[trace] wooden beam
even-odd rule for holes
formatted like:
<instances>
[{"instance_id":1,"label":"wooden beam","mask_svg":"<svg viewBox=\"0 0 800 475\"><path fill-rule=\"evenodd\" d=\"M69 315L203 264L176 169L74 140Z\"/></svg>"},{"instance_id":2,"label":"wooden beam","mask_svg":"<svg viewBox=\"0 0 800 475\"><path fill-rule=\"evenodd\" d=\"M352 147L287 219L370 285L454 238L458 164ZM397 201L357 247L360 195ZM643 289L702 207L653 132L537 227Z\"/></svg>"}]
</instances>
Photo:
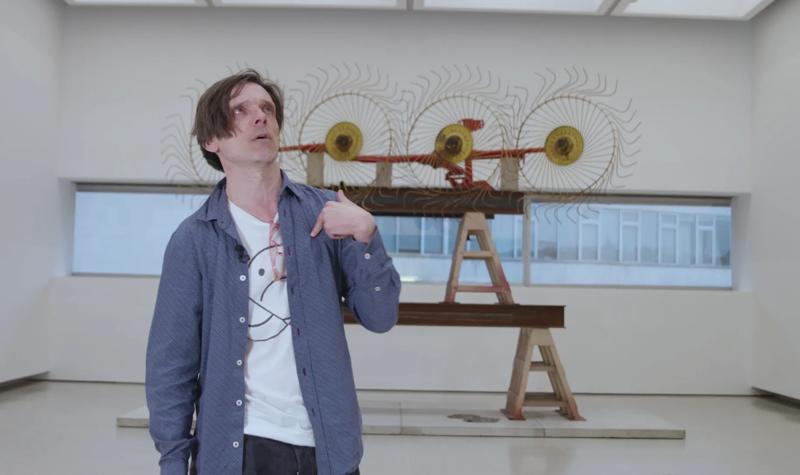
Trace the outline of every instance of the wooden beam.
<instances>
[{"instance_id":1,"label":"wooden beam","mask_svg":"<svg viewBox=\"0 0 800 475\"><path fill-rule=\"evenodd\" d=\"M488 215L501 214L523 214L524 193L515 191L485 190L476 189L462 190L440 189L407 188L355 187L344 187L343 190L350 200L372 213L378 215L453 216L461 216L467 212L482 212Z\"/></svg>"},{"instance_id":2,"label":"wooden beam","mask_svg":"<svg viewBox=\"0 0 800 475\"><path fill-rule=\"evenodd\" d=\"M525 328L564 328L564 306L534 305L504 304L429 303L400 303L398 325L443 326L502 327ZM342 310L345 323L350 324L358 323L349 309L343 306Z\"/></svg>"}]
</instances>

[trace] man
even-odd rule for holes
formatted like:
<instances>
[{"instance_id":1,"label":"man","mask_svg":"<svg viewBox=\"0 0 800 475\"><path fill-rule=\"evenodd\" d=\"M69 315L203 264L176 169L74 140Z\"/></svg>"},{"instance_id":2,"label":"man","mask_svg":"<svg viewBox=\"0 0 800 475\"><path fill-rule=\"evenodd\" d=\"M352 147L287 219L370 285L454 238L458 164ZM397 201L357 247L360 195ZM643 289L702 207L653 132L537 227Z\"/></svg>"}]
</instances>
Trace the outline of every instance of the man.
<instances>
[{"instance_id":1,"label":"man","mask_svg":"<svg viewBox=\"0 0 800 475\"><path fill-rule=\"evenodd\" d=\"M361 421L341 313L342 297L364 327L375 332L387 332L397 321L400 280L384 248L373 217L343 195L294 183L280 170L278 159L279 136L283 118L283 102L279 88L251 69L216 82L199 99L193 131L208 163L225 174L203 206L179 226L167 245L147 350L145 386L150 417L150 432L160 453L161 474L284 474L357 474L362 452ZM196 410L197 427L192 431L192 419Z\"/></svg>"}]
</instances>

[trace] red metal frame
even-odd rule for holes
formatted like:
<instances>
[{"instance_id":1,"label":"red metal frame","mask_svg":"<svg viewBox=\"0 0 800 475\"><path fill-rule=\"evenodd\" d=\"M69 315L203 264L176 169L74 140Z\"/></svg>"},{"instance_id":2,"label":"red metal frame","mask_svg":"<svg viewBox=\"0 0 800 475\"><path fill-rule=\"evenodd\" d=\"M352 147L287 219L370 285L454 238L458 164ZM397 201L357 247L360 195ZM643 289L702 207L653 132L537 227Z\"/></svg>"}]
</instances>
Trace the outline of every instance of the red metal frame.
<instances>
[{"instance_id":1,"label":"red metal frame","mask_svg":"<svg viewBox=\"0 0 800 475\"><path fill-rule=\"evenodd\" d=\"M532 147L534 148L490 150L474 150L466 160L463 167L442 158L435 152L429 154L403 155L390 156L386 155L362 155L355 157L353 161L364 163L405 163L410 162L419 163L436 168L447 168L445 178L454 189L459 190L474 188L480 188L490 191L494 189L485 180L473 181L472 160L488 159L511 158L523 159L527 154L540 153L544 152L544 147ZM282 152L297 151L305 153L320 153L325 151L325 144L310 144L282 147L278 150ZM459 122L472 132L483 128L484 121L476 119L464 119Z\"/></svg>"}]
</instances>

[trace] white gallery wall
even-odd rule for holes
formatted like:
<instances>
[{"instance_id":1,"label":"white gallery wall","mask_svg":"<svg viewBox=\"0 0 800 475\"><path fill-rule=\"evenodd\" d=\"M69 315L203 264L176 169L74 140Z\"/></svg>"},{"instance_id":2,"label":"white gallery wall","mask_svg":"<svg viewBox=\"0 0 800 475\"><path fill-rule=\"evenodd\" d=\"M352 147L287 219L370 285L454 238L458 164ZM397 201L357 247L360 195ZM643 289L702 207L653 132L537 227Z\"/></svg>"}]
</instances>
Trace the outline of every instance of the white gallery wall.
<instances>
[{"instance_id":1,"label":"white gallery wall","mask_svg":"<svg viewBox=\"0 0 800 475\"><path fill-rule=\"evenodd\" d=\"M797 1L780 1L757 18L753 26L754 141L752 159L752 179L753 193L749 205L747 224L750 231L747 243L749 267L744 271L752 274L755 308L755 350L753 386L800 399L800 379L797 374L800 363L800 314L795 297L800 250L797 245L797 236L800 229L800 210L797 205L797 193L800 176L800 144L797 140L797 117L800 104L800 5Z\"/></svg>"},{"instance_id":2,"label":"white gallery wall","mask_svg":"<svg viewBox=\"0 0 800 475\"><path fill-rule=\"evenodd\" d=\"M0 281L0 382L12 380L46 371L49 367L47 322L45 308L47 286L54 276L64 275L68 270L66 263L71 243L67 233L70 217L63 214L62 199L71 197L70 186L60 183L56 176L60 124L59 117L60 54L64 4L53 2L11 0L0 2L0 128L0 212L2 220L0 235L0 260L2 267Z\"/></svg>"},{"instance_id":3,"label":"white gallery wall","mask_svg":"<svg viewBox=\"0 0 800 475\"><path fill-rule=\"evenodd\" d=\"M631 97L642 121L641 155L624 191L634 193L746 196L751 192L750 161L752 118L751 28L749 23L489 14L186 8L70 8L64 13L61 78L61 123L57 175L69 181L136 183L167 182L167 172L160 150L170 114L189 115L188 101L180 96L199 80L210 83L244 64L268 71L289 89L318 66L348 62L376 66L402 85L419 75L444 65L476 65L517 86L535 85L535 73L575 66L619 80L619 95ZM565 304L567 329L554 331L573 390L578 392L748 394L752 385L753 295L747 287L731 291L709 290L514 287L514 296L520 303ZM50 379L142 382L146 338L158 279L145 277L53 277L49 291ZM384 335L371 335L357 328L347 329L359 388L506 391L516 337L515 331L402 327ZM402 301L441 301L443 285L404 285ZM734 234L734 261L746 259Z\"/></svg>"},{"instance_id":4,"label":"white gallery wall","mask_svg":"<svg viewBox=\"0 0 800 475\"><path fill-rule=\"evenodd\" d=\"M628 192L700 194L736 194L750 192L749 165L751 94L749 24L737 22L660 20L563 16L414 12L329 11L238 8L115 8L69 7L65 19L63 95L63 150L59 163L59 175L73 180L163 182L167 176L161 153L167 117L176 112L189 119L189 104L182 96L199 80L209 84L245 64L266 70L289 90L322 65L349 63L376 66L402 86L432 69L452 65L475 65L514 85L537 90L538 74L575 66L619 80L619 97L631 97L642 121L640 163L625 185Z\"/></svg>"},{"instance_id":5,"label":"white gallery wall","mask_svg":"<svg viewBox=\"0 0 800 475\"><path fill-rule=\"evenodd\" d=\"M514 299L523 304L566 305L566 328L552 330L574 392L639 393L747 394L750 390L752 296L746 292L628 289L530 288L513 286ZM158 282L155 278L111 278L82 276L55 279L51 288L53 349L49 379L140 382L144 379L144 347ZM346 326L357 386L363 389L393 389L507 391L518 331L510 329L451 328L399 326L379 336L353 325ZM404 284L401 296L402 301L437 302L443 299L445 285ZM492 303L487 296L464 295L461 301ZM532 375L530 389L545 383Z\"/></svg>"}]
</instances>

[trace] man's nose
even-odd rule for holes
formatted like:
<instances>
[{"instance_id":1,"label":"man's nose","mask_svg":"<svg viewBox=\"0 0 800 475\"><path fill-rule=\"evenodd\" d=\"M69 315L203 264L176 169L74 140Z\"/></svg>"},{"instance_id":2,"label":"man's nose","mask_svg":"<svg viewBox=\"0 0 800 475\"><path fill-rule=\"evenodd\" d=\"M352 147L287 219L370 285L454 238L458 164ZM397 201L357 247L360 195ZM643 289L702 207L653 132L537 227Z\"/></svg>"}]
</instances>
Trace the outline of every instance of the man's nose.
<instances>
[{"instance_id":1,"label":"man's nose","mask_svg":"<svg viewBox=\"0 0 800 475\"><path fill-rule=\"evenodd\" d=\"M255 116L255 123L258 124L265 123L267 119L267 115L263 110L259 109L257 109Z\"/></svg>"}]
</instances>

